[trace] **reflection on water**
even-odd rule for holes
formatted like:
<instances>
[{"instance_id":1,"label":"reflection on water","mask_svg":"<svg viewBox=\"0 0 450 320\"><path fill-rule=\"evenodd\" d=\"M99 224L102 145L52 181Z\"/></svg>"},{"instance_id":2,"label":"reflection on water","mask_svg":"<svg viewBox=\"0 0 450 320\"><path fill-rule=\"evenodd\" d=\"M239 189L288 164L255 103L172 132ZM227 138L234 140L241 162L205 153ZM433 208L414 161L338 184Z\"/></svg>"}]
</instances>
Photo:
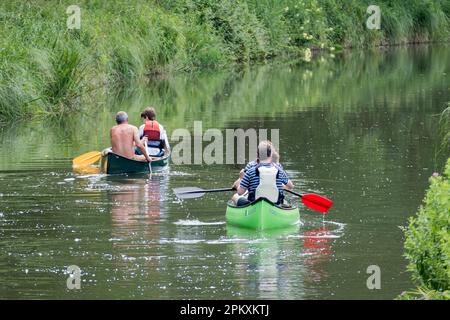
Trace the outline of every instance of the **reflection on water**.
<instances>
[{"instance_id":1,"label":"reflection on water","mask_svg":"<svg viewBox=\"0 0 450 320\"><path fill-rule=\"evenodd\" d=\"M341 223L338 227L323 220L323 224L320 228L308 229L311 225L299 225L280 230L254 231L231 226L227 226L227 236L232 239L241 241L233 244L231 256L235 257L233 264L237 274L246 274L245 280L241 284L241 290L248 293L257 298L296 299L304 298L305 284L316 282L326 281L327 273L320 268L321 264L331 260L333 253L331 244L334 239L340 238L343 234L344 227Z\"/></svg>"},{"instance_id":2,"label":"reflection on water","mask_svg":"<svg viewBox=\"0 0 450 320\"><path fill-rule=\"evenodd\" d=\"M321 227L303 232L303 240L304 252L307 256L305 260L305 264L309 270L307 278L305 276L305 282L312 283L319 283L326 280L328 273L320 267L322 264L330 261L333 253L331 246L333 235L330 229L326 226L321 226Z\"/></svg>"},{"instance_id":3,"label":"reflection on water","mask_svg":"<svg viewBox=\"0 0 450 320\"><path fill-rule=\"evenodd\" d=\"M228 71L171 77L114 98L90 114L76 115L67 120L20 123L0 128L0 298L271 298L283 299L318 298L392 298L412 285L405 271L400 225L404 225L420 203L429 177L444 162L434 155L441 140L437 132L436 115L450 98L450 50L446 47L401 48L381 53L353 53L335 60L316 61L307 65L266 65L239 73ZM173 188L191 186L206 188L229 187L241 166L219 165L170 165L169 171L151 176L110 176L88 172L76 174L71 171L71 161L74 156L93 150L101 150L109 144L109 131L116 110L127 110L132 123L139 124L139 111L148 104L157 105L159 119L171 133L176 128L190 127L195 119L203 121L203 128L231 128L280 129L281 160L299 191L323 194L335 201L331 212L325 217L301 206L301 224L291 229L261 233L233 228L225 223L225 211L229 193L207 194L203 198L180 201L172 192ZM382 290L367 291L365 269L372 264L380 265L383 275ZM67 290L65 268L74 264L82 269L82 291Z\"/></svg>"},{"instance_id":4,"label":"reflection on water","mask_svg":"<svg viewBox=\"0 0 450 320\"><path fill-rule=\"evenodd\" d=\"M154 253L158 246L156 240L161 237L161 223L163 223L166 212L162 205L167 189L169 178L168 171L164 174L153 175L148 178L144 175L133 177L107 177L108 184L114 184L117 188L107 191L108 201L111 206L111 240L113 244L111 255L116 260L115 267L121 271L122 277L114 276L108 280L113 283L123 280L128 287L130 280L143 281L151 275L153 282L159 279L157 271L160 265L159 255ZM142 286L138 284L137 289L141 296L145 293Z\"/></svg>"},{"instance_id":5,"label":"reflection on water","mask_svg":"<svg viewBox=\"0 0 450 320\"><path fill-rule=\"evenodd\" d=\"M231 254L235 259L233 262L236 274L245 275L241 281L241 292L246 292L255 297L262 298L293 299L299 294L292 291L292 286L301 286L303 270L303 264L296 265L290 264L286 260L289 255L296 255L303 256L300 248L290 247L283 238L287 235L299 232L299 226L295 226L289 230L276 230L260 232L236 228L231 226L227 226L227 234L231 237L235 237L248 239L248 241L232 245L234 250Z\"/></svg>"},{"instance_id":6,"label":"reflection on water","mask_svg":"<svg viewBox=\"0 0 450 320\"><path fill-rule=\"evenodd\" d=\"M153 177L149 179L138 178L134 179L122 178L124 177L114 178L119 185L119 190L113 190L109 192L111 199L111 209L113 226L127 225L131 226L138 223L151 224L157 224L159 220L164 213L161 210L161 198L167 192L168 175L164 176L161 175L157 178ZM108 178L112 180L113 178Z\"/></svg>"}]
</instances>

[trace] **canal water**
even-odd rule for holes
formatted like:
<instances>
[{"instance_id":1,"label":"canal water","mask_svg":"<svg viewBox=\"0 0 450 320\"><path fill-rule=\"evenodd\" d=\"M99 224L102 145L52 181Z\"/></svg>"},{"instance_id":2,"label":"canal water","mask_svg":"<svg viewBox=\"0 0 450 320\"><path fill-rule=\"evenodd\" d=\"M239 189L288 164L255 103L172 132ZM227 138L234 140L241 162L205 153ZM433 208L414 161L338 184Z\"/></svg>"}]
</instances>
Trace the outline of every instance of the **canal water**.
<instances>
[{"instance_id":1,"label":"canal water","mask_svg":"<svg viewBox=\"0 0 450 320\"><path fill-rule=\"evenodd\" d=\"M231 70L163 77L123 91L90 105L91 112L69 115L62 119L45 119L6 124L0 128L0 298L29 298L84 299L88 298L193 299L391 299L412 286L403 255L403 236L400 229L420 205L432 173L441 170L448 150L440 151L439 114L450 99L450 47L438 45L347 53L334 57L325 56L308 63L270 63L242 70ZM157 107L159 121L165 125L170 135L178 128L192 129L195 121L201 121L204 129L279 129L281 161L299 191L321 194L335 201L332 210L325 216L300 205L301 223L285 230L258 232L231 227L225 221L226 202L230 193L210 194L198 199L178 200L172 188L190 186L206 188L229 187L237 175L242 164L171 164L167 170L152 175L110 176L99 174L79 174L72 172L71 158L92 150L101 150L109 145L109 129L114 123L114 112L126 110L133 124L140 125L139 113L147 104ZM66 268L73 264L81 268L81 290L68 290ZM380 266L381 289L367 289L367 267Z\"/></svg>"}]
</instances>

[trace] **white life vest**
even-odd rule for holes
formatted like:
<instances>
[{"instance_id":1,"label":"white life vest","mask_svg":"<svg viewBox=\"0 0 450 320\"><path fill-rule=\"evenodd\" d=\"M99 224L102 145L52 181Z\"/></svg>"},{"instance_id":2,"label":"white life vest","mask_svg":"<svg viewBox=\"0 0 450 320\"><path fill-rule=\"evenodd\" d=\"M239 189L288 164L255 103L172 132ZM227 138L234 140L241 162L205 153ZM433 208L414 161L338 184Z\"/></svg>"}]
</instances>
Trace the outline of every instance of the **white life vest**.
<instances>
[{"instance_id":1,"label":"white life vest","mask_svg":"<svg viewBox=\"0 0 450 320\"><path fill-rule=\"evenodd\" d=\"M161 150L160 148L149 147L148 145L147 149L148 155L151 156L158 156L160 154Z\"/></svg>"},{"instance_id":2,"label":"white life vest","mask_svg":"<svg viewBox=\"0 0 450 320\"><path fill-rule=\"evenodd\" d=\"M259 198L263 197L269 200L274 203L278 202L279 195L279 191L277 187L276 181L278 170L275 166L267 167L261 166L256 169L259 173L260 182L255 192L255 200Z\"/></svg>"}]
</instances>

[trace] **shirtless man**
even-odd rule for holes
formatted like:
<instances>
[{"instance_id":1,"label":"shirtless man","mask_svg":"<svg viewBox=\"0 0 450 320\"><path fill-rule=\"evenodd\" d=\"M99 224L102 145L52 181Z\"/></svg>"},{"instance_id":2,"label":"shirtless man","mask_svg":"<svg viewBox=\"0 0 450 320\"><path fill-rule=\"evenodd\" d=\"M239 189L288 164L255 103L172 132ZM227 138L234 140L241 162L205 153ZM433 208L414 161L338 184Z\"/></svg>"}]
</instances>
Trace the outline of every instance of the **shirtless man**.
<instances>
[{"instance_id":1,"label":"shirtless man","mask_svg":"<svg viewBox=\"0 0 450 320\"><path fill-rule=\"evenodd\" d=\"M128 124L128 116L126 112L121 111L116 114L116 125L110 129L110 136L112 148L112 152L127 158L142 161L146 161L150 162L151 160L144 145L141 141L139 137L138 128L132 125ZM143 155L135 155L134 148L136 145L141 151Z\"/></svg>"}]
</instances>

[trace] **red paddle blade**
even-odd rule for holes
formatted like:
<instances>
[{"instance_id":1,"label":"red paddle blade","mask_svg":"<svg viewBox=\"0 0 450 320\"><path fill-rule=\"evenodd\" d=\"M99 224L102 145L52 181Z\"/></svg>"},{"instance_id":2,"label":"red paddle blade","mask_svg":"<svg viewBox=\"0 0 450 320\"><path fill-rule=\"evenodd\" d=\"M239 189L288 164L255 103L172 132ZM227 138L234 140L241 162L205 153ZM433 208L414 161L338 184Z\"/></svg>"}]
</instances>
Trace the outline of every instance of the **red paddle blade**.
<instances>
[{"instance_id":1,"label":"red paddle blade","mask_svg":"<svg viewBox=\"0 0 450 320\"><path fill-rule=\"evenodd\" d=\"M325 213L330 209L333 204L334 203L330 200L324 197L314 194L304 194L301 199L304 205L312 209L320 212Z\"/></svg>"}]
</instances>

